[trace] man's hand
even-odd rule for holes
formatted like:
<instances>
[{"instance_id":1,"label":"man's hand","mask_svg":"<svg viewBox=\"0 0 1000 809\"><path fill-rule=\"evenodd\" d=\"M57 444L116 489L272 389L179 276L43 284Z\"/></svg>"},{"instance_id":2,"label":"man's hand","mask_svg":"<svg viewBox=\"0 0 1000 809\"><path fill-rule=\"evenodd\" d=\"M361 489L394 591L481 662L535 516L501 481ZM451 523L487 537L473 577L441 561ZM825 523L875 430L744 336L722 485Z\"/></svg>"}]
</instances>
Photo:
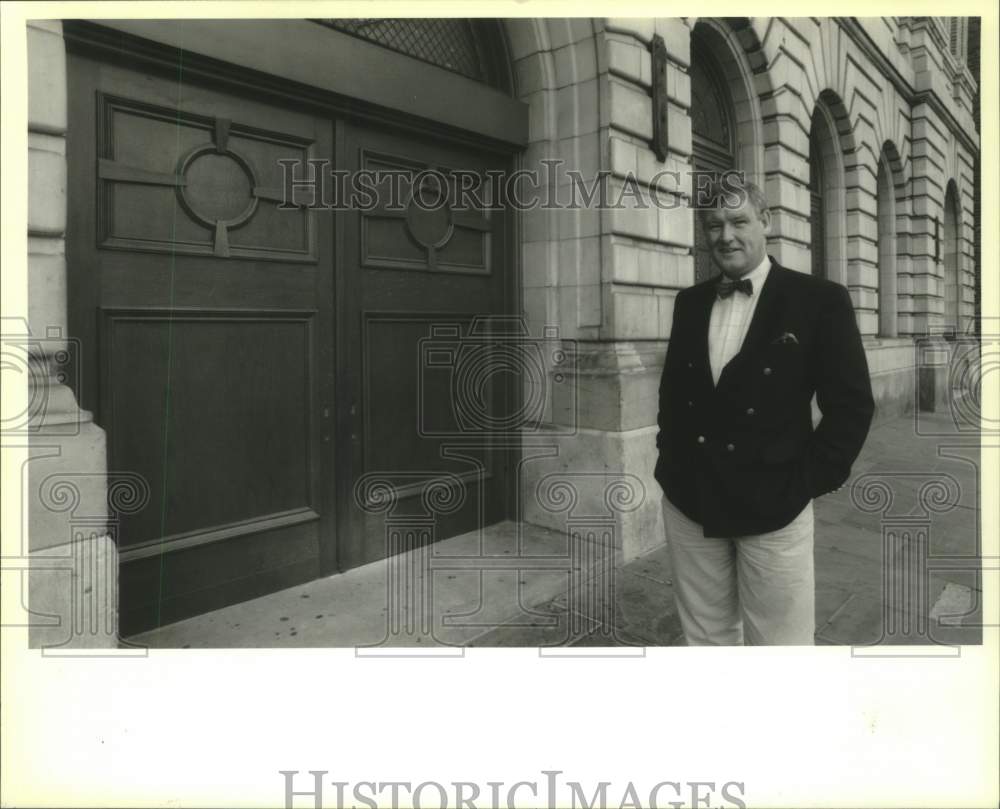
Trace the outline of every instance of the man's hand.
<instances>
[{"instance_id":1,"label":"man's hand","mask_svg":"<svg viewBox=\"0 0 1000 809\"><path fill-rule=\"evenodd\" d=\"M810 494L814 497L840 490L847 483L852 466L863 446L874 412L874 403L865 351L847 290L840 286L832 286L818 335L815 359L816 398L822 417L813 434L803 465L803 472Z\"/></svg>"}]
</instances>

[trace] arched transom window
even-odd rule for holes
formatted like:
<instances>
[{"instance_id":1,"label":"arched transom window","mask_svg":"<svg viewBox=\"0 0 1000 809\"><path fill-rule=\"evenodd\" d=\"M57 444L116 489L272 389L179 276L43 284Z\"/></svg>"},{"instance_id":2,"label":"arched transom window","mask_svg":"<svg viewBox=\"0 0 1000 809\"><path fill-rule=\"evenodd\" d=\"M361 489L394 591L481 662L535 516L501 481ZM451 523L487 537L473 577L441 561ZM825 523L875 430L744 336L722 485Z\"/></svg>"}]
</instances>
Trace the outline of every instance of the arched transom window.
<instances>
[{"instance_id":1,"label":"arched transom window","mask_svg":"<svg viewBox=\"0 0 1000 809\"><path fill-rule=\"evenodd\" d=\"M315 22L472 79L504 89L506 82L497 66L502 62L496 52L499 47L498 27L493 21L456 18L401 18L397 19L365 18L337 19L316 19Z\"/></svg>"}]
</instances>

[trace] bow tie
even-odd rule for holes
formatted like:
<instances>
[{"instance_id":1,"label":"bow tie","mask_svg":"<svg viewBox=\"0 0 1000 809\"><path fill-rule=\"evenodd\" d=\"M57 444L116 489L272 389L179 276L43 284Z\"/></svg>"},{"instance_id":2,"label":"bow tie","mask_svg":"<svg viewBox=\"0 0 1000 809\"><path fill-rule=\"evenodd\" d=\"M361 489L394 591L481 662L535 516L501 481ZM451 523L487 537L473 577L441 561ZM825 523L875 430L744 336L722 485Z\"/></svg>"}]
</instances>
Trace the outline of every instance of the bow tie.
<instances>
[{"instance_id":1,"label":"bow tie","mask_svg":"<svg viewBox=\"0 0 1000 809\"><path fill-rule=\"evenodd\" d=\"M748 296L752 295L753 289L752 282L748 279L742 279L734 281L730 280L723 275L716 281L715 288L718 297L722 299L728 298L736 291L740 291Z\"/></svg>"}]
</instances>

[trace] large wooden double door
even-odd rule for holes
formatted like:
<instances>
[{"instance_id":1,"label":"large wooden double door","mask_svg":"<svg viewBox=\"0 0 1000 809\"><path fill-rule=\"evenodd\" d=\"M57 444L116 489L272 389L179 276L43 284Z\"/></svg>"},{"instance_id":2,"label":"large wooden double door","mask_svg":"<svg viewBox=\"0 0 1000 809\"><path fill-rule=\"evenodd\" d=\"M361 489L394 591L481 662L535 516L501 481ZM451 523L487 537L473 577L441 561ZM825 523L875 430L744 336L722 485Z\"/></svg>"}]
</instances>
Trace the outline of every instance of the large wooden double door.
<instances>
[{"instance_id":1,"label":"large wooden double door","mask_svg":"<svg viewBox=\"0 0 1000 809\"><path fill-rule=\"evenodd\" d=\"M120 554L120 625L125 635L371 561L392 552L384 526L393 518L370 493L390 491L400 513L419 513L429 479L461 489L461 500L441 514L432 536L440 538L505 518L508 456L481 436L470 436L455 411L455 369L448 368L448 344L467 339L476 318L509 312L512 300L508 218L502 211L427 209L412 204L329 210L311 203L330 200L327 186L312 192L300 183L289 201L286 171L299 181L316 171L389 168L413 175L423 169L504 170L509 157L385 123L377 125L315 107L258 100L248 91L185 80L182 66L158 72L71 51L69 69L70 126L68 141L68 267L71 333L81 341L79 398L107 433L109 486L139 484L127 507L111 514ZM483 383L482 408L503 408L517 380L496 375Z\"/></svg>"}]
</instances>

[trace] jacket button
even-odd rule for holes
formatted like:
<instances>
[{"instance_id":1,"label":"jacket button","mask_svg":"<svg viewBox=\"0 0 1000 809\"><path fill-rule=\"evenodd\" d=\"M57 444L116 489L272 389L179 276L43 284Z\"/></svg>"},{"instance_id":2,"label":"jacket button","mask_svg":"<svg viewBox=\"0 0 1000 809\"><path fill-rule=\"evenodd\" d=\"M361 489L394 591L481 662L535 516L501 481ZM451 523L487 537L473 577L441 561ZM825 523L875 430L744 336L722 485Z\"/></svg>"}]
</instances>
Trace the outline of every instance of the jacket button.
<instances>
[{"instance_id":1,"label":"jacket button","mask_svg":"<svg viewBox=\"0 0 1000 809\"><path fill-rule=\"evenodd\" d=\"M687 365L688 369L693 368L693 364L692 362L688 362Z\"/></svg>"},{"instance_id":2,"label":"jacket button","mask_svg":"<svg viewBox=\"0 0 1000 809\"><path fill-rule=\"evenodd\" d=\"M771 375L772 372L770 367L765 367L763 370L764 375Z\"/></svg>"},{"instance_id":3,"label":"jacket button","mask_svg":"<svg viewBox=\"0 0 1000 809\"><path fill-rule=\"evenodd\" d=\"M697 438L697 442L700 444L704 444L706 440L704 436L700 435Z\"/></svg>"},{"instance_id":4,"label":"jacket button","mask_svg":"<svg viewBox=\"0 0 1000 809\"><path fill-rule=\"evenodd\" d=\"M727 451L732 452L736 449L735 448L734 444L730 443L726 446Z\"/></svg>"},{"instance_id":5,"label":"jacket button","mask_svg":"<svg viewBox=\"0 0 1000 809\"><path fill-rule=\"evenodd\" d=\"M746 414L750 416L756 415L755 414L755 408L751 407L746 410Z\"/></svg>"},{"instance_id":6,"label":"jacket button","mask_svg":"<svg viewBox=\"0 0 1000 809\"><path fill-rule=\"evenodd\" d=\"M689 407L693 407L693 401L688 400L690 401L687 402L688 406Z\"/></svg>"}]
</instances>

